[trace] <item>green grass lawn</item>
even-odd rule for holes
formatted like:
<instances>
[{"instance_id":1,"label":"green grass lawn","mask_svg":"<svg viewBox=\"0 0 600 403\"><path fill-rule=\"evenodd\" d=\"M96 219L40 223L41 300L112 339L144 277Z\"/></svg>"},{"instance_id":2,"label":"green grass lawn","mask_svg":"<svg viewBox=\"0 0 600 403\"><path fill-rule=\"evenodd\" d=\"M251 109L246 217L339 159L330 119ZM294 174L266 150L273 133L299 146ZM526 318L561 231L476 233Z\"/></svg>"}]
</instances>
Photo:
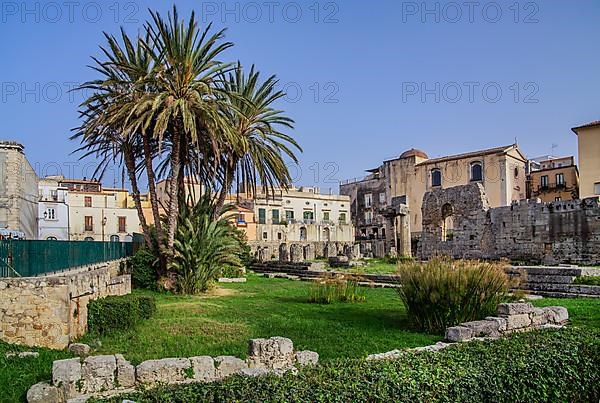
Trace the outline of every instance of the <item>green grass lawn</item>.
<instances>
[{"instance_id":1,"label":"green grass lawn","mask_svg":"<svg viewBox=\"0 0 600 403\"><path fill-rule=\"evenodd\" d=\"M175 357L186 357L198 355L224 355L246 356L248 339L260 337L281 336L292 339L297 349L309 349L318 352L324 360L342 357L362 357L372 353L389 351L396 348L421 346L434 343L442 338L437 335L427 335L410 330L404 309L394 290L368 289L366 302L351 304L338 303L329 305L312 304L307 302L309 283L277 279L267 279L249 274L247 283L224 285L211 296L180 296L156 294L158 311L154 317L135 328L125 332L100 338L102 345L98 353L122 353L129 359L136 362L154 358ZM92 342L93 338L88 336L82 341Z\"/></svg>"},{"instance_id":2,"label":"green grass lawn","mask_svg":"<svg viewBox=\"0 0 600 403\"><path fill-rule=\"evenodd\" d=\"M395 274L398 270L398 264L387 263L384 259L370 259L367 261L367 265L355 267L350 270L355 273L378 274Z\"/></svg>"},{"instance_id":3,"label":"green grass lawn","mask_svg":"<svg viewBox=\"0 0 600 403\"><path fill-rule=\"evenodd\" d=\"M403 307L395 291L390 289L367 289L365 303L320 305L306 302L310 283L276 279L266 279L250 273L247 283L222 285L207 296L180 296L152 293L156 297L158 310L155 316L130 330L100 338L102 345L94 354L122 353L134 363L153 358L229 355L245 358L247 351L247 342L249 338L280 336L291 338L298 350L307 349L317 351L325 361L343 357L363 357L369 354L389 351L397 348L423 346L441 340L442 336L422 334L411 330ZM24 401L26 391L33 383L50 380L52 360L70 357L68 352L13 346L0 342L0 402ZM533 302L537 306L561 305L568 308L574 326L600 328L600 299L544 299ZM39 358L6 358L4 353L15 350L40 352ZM81 341L93 344L97 340L89 334Z\"/></svg>"}]
</instances>

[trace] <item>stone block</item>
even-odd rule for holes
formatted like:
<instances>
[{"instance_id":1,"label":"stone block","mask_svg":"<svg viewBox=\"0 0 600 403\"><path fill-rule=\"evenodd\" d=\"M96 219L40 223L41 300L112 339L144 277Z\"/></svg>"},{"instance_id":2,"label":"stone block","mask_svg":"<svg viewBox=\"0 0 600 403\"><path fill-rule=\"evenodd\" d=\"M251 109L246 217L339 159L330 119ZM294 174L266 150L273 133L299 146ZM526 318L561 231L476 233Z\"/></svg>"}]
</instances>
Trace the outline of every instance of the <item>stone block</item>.
<instances>
[{"instance_id":1,"label":"stone block","mask_svg":"<svg viewBox=\"0 0 600 403\"><path fill-rule=\"evenodd\" d=\"M185 358L166 358L168 359L150 360L143 362L136 367L136 379L138 383L147 385L180 383L185 381L189 378L186 373L191 367L191 363L189 359Z\"/></svg>"},{"instance_id":2,"label":"stone block","mask_svg":"<svg viewBox=\"0 0 600 403\"><path fill-rule=\"evenodd\" d=\"M241 369L248 368L248 365L242 360L236 357L230 356L219 356L214 359L216 370L216 379L222 379L228 377L232 375L240 373Z\"/></svg>"},{"instance_id":3,"label":"stone block","mask_svg":"<svg viewBox=\"0 0 600 403\"><path fill-rule=\"evenodd\" d=\"M125 388L129 388L134 386L136 381L135 372L135 367L120 354L115 354L117 372L116 379L116 383L118 387Z\"/></svg>"},{"instance_id":4,"label":"stone block","mask_svg":"<svg viewBox=\"0 0 600 403\"><path fill-rule=\"evenodd\" d=\"M29 388L26 395L28 403L62 403L64 400L61 391L58 387L49 385L49 384L42 382L36 384Z\"/></svg>"},{"instance_id":5,"label":"stone block","mask_svg":"<svg viewBox=\"0 0 600 403\"><path fill-rule=\"evenodd\" d=\"M317 365L318 363L319 358L319 354L315 352L311 351L300 351L295 353L295 358L298 365L303 367L306 366Z\"/></svg>"},{"instance_id":6,"label":"stone block","mask_svg":"<svg viewBox=\"0 0 600 403\"><path fill-rule=\"evenodd\" d=\"M69 344L68 350L81 357L89 355L91 350L90 346L86 344L80 343L74 343L70 345Z\"/></svg>"},{"instance_id":7,"label":"stone block","mask_svg":"<svg viewBox=\"0 0 600 403\"><path fill-rule=\"evenodd\" d=\"M190 360L194 373L194 380L201 382L210 382L216 378L216 374L215 363L213 358L209 356L199 356L195 357L191 357Z\"/></svg>"},{"instance_id":8,"label":"stone block","mask_svg":"<svg viewBox=\"0 0 600 403\"><path fill-rule=\"evenodd\" d=\"M569 318L568 310L566 308L558 306L547 307L543 308L547 321L547 323L552 324L562 325L566 323Z\"/></svg>"},{"instance_id":9,"label":"stone block","mask_svg":"<svg viewBox=\"0 0 600 403\"><path fill-rule=\"evenodd\" d=\"M293 343L290 339L281 337L272 337L268 339L252 339L249 341L248 360L248 366L252 368L282 369L291 367L294 363L293 347Z\"/></svg>"},{"instance_id":10,"label":"stone block","mask_svg":"<svg viewBox=\"0 0 600 403\"><path fill-rule=\"evenodd\" d=\"M533 312L529 314L530 316L531 321L531 325L535 327L539 327L548 323L548 316L545 310L540 308L534 308Z\"/></svg>"},{"instance_id":11,"label":"stone block","mask_svg":"<svg viewBox=\"0 0 600 403\"><path fill-rule=\"evenodd\" d=\"M60 388L65 398L70 398L82 394L82 365L79 358L59 360L53 361L52 374L52 384Z\"/></svg>"},{"instance_id":12,"label":"stone block","mask_svg":"<svg viewBox=\"0 0 600 403\"><path fill-rule=\"evenodd\" d=\"M501 316L510 315L528 314L533 312L534 306L530 303L502 303L497 306L498 315L503 315Z\"/></svg>"},{"instance_id":13,"label":"stone block","mask_svg":"<svg viewBox=\"0 0 600 403\"><path fill-rule=\"evenodd\" d=\"M446 328L445 339L452 342L461 342L470 340L473 336L472 329L467 327L461 326L456 326L452 327Z\"/></svg>"},{"instance_id":14,"label":"stone block","mask_svg":"<svg viewBox=\"0 0 600 403\"><path fill-rule=\"evenodd\" d=\"M496 317L486 317L485 320L490 321L495 321L498 325L498 331L502 333L503 332L507 330L507 322L506 318Z\"/></svg>"},{"instance_id":15,"label":"stone block","mask_svg":"<svg viewBox=\"0 0 600 403\"><path fill-rule=\"evenodd\" d=\"M242 375L250 377L256 377L268 375L272 372L271 371L265 368L242 368L239 373Z\"/></svg>"},{"instance_id":16,"label":"stone block","mask_svg":"<svg viewBox=\"0 0 600 403\"><path fill-rule=\"evenodd\" d=\"M116 359L114 355L103 355L99 356L92 356L85 359L82 366L82 378L85 392L90 393L94 393L114 389L115 387L115 376L117 369Z\"/></svg>"},{"instance_id":17,"label":"stone block","mask_svg":"<svg viewBox=\"0 0 600 403\"><path fill-rule=\"evenodd\" d=\"M500 326L498 322L491 320L480 320L476 321L461 323L460 326L470 328L472 331L472 337L484 337L488 336L495 337L499 336L500 332L499 328Z\"/></svg>"},{"instance_id":18,"label":"stone block","mask_svg":"<svg viewBox=\"0 0 600 403\"><path fill-rule=\"evenodd\" d=\"M528 312L523 314L519 314L511 315L506 316L507 324L507 331L510 331L518 329L522 329L531 326L531 319Z\"/></svg>"}]
</instances>

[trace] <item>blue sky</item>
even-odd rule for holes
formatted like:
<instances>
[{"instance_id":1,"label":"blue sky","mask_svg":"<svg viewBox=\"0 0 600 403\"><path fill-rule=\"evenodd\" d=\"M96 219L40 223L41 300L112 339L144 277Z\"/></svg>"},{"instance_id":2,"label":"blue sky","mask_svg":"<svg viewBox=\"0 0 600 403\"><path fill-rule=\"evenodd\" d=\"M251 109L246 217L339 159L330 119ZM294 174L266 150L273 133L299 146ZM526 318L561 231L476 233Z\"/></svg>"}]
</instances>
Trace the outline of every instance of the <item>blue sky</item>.
<instances>
[{"instance_id":1,"label":"blue sky","mask_svg":"<svg viewBox=\"0 0 600 403\"><path fill-rule=\"evenodd\" d=\"M333 2L302 1L223 2L177 1L177 5L185 15L194 7L203 22L213 21L217 28L228 27L227 39L237 44L227 54L227 59L249 65L254 63L266 74L277 74L289 95L280 105L297 121L293 134L304 148L299 169L291 169L297 184L337 189L337 181L363 175L365 170L412 147L423 149L433 157L509 144L517 139L526 155L531 157L545 154L576 155L576 138L569 128L588 121L600 119L600 2L596 0L561 1L435 2L338 0ZM83 1L75 2L36 2L4 1L0 3L0 104L1 138L24 143L27 155L39 175L60 172L75 178L91 173L92 160L81 162L71 153L77 145L68 140L70 129L78 125L77 106L83 95L66 93L75 84L97 77L87 66L103 40L102 31L116 33L120 25L134 34L148 16L148 6L166 11L172 3L136 1ZM119 175L108 175L104 184L120 183Z\"/></svg>"}]
</instances>

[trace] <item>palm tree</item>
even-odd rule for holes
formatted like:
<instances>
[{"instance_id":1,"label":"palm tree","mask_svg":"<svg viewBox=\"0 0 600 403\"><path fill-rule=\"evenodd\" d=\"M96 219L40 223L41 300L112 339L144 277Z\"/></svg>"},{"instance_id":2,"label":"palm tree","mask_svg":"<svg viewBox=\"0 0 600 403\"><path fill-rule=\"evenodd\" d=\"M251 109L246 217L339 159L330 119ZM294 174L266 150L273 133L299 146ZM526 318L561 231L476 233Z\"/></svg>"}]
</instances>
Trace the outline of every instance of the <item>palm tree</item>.
<instances>
[{"instance_id":1,"label":"palm tree","mask_svg":"<svg viewBox=\"0 0 600 403\"><path fill-rule=\"evenodd\" d=\"M131 128L135 127L143 133L150 133L161 145L167 136L170 144L170 166L167 210L166 251L172 251L177 223L179 197L184 191L181 187L186 164L194 162L182 160L182 154L188 146L204 149L211 148L214 153L218 155L218 145L225 141L216 137L225 136L227 141L235 142L234 133L228 130L227 122L220 113L222 98L215 93L215 77L226 69L228 65L217 60L220 54L234 44L223 41L224 29L210 36L211 25L200 33L193 11L187 23L179 20L175 5L165 21L157 12L151 12L152 21L146 24L149 40L144 41L147 50L153 60L154 67L148 79L153 91L146 93L138 102L135 109L135 121L131 122Z\"/></svg>"},{"instance_id":2,"label":"palm tree","mask_svg":"<svg viewBox=\"0 0 600 403\"><path fill-rule=\"evenodd\" d=\"M273 104L279 99L285 96L284 92L275 90L278 81L274 75L261 82L260 75L253 64L247 77L239 61L236 69L221 79L222 92L228 95L230 104L224 113L240 140L238 144L231 144L226 146L222 155L223 160L222 185L217 204L217 210L223 206L236 175L239 183L243 184L245 189L256 193L256 186L258 182L268 190L276 186L287 188L291 183L291 177L283 156L289 157L293 162L298 163L294 150L302 151L297 142L290 136L277 129L281 127L293 130L293 120L285 115L283 111L274 108Z\"/></svg>"}]
</instances>

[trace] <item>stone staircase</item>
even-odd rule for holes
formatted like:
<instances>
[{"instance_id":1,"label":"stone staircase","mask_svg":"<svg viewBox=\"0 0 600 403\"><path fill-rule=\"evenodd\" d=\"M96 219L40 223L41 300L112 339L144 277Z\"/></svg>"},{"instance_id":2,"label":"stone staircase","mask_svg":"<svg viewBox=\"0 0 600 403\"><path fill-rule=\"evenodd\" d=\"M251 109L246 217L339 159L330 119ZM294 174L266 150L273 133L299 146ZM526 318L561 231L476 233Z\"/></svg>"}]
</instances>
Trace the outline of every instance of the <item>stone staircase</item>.
<instances>
[{"instance_id":1,"label":"stone staircase","mask_svg":"<svg viewBox=\"0 0 600 403\"><path fill-rule=\"evenodd\" d=\"M549 297L600 297L600 286L596 286L573 284L576 277L585 276L600 276L600 269L592 268L572 267L560 266L556 267L526 266L512 266L506 270L508 275L512 279L520 281L518 288L529 293Z\"/></svg>"}]
</instances>

